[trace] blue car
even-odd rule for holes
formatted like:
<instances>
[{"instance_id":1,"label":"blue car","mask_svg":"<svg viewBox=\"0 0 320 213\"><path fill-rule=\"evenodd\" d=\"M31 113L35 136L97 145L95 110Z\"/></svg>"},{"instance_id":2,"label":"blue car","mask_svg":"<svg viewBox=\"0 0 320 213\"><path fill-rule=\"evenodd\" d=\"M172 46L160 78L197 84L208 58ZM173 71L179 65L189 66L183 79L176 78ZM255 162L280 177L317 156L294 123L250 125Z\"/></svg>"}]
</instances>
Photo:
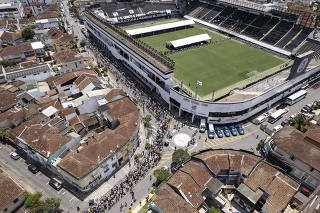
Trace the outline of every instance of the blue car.
<instances>
[{"instance_id":1,"label":"blue car","mask_svg":"<svg viewBox=\"0 0 320 213\"><path fill-rule=\"evenodd\" d=\"M229 130L227 126L224 126L223 129L224 133L226 137L230 137L231 135Z\"/></svg>"},{"instance_id":2,"label":"blue car","mask_svg":"<svg viewBox=\"0 0 320 213\"><path fill-rule=\"evenodd\" d=\"M234 126L230 126L229 129L230 130L232 135L235 136L237 136L237 131L235 127Z\"/></svg>"},{"instance_id":3,"label":"blue car","mask_svg":"<svg viewBox=\"0 0 320 213\"><path fill-rule=\"evenodd\" d=\"M215 127L215 131L218 137L219 138L223 138L223 134L220 128L219 127Z\"/></svg>"},{"instance_id":4,"label":"blue car","mask_svg":"<svg viewBox=\"0 0 320 213\"><path fill-rule=\"evenodd\" d=\"M236 127L240 135L244 135L245 133L244 129L243 129L241 124L237 124L239 125L236 125Z\"/></svg>"}]
</instances>

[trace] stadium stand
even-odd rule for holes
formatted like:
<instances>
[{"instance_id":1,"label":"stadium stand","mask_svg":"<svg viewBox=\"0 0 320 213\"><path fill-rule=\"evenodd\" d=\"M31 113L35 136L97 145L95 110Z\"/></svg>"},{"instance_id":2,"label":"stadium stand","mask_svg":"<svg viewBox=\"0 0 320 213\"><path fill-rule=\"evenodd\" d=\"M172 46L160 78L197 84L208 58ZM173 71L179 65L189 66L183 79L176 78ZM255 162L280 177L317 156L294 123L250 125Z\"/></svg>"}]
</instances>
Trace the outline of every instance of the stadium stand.
<instances>
[{"instance_id":1,"label":"stadium stand","mask_svg":"<svg viewBox=\"0 0 320 213\"><path fill-rule=\"evenodd\" d=\"M296 25L291 29L291 30L276 43L276 46L282 48L297 35L297 32L298 34L300 30L300 26Z\"/></svg>"},{"instance_id":2,"label":"stadium stand","mask_svg":"<svg viewBox=\"0 0 320 213\"><path fill-rule=\"evenodd\" d=\"M210 22L210 20L213 20L224 8L216 6L212 6L211 10L203 17L202 16L202 20Z\"/></svg>"},{"instance_id":3,"label":"stadium stand","mask_svg":"<svg viewBox=\"0 0 320 213\"><path fill-rule=\"evenodd\" d=\"M265 38L262 40L264 41L271 44L275 44L276 43L293 27L293 23L290 23L284 20L282 20Z\"/></svg>"},{"instance_id":4,"label":"stadium stand","mask_svg":"<svg viewBox=\"0 0 320 213\"><path fill-rule=\"evenodd\" d=\"M314 13L311 9L298 6L291 6L287 9L281 8L273 8L268 14L262 11L265 7L256 8L256 4L250 5L257 11L261 10L260 14L256 12L245 11L234 6L230 6L231 3L237 5L236 1L232 0L225 0L227 4L211 4L211 5L199 2L194 4L193 10L189 11L189 16L208 22L244 35L281 48L291 51L305 40L312 30L312 26L314 26Z\"/></svg>"},{"instance_id":5,"label":"stadium stand","mask_svg":"<svg viewBox=\"0 0 320 213\"><path fill-rule=\"evenodd\" d=\"M297 54L297 55L302 54L311 50L315 51L314 52L313 59L317 61L320 60L320 44L308 41L307 41L305 42L304 42L302 46L298 49Z\"/></svg>"},{"instance_id":6,"label":"stadium stand","mask_svg":"<svg viewBox=\"0 0 320 213\"><path fill-rule=\"evenodd\" d=\"M107 4L103 4L102 3L101 8L104 12L107 18L112 18L126 16L137 14L146 14L154 12L169 10L173 11L177 11L176 5L172 3L163 3L143 2L108 2Z\"/></svg>"},{"instance_id":7,"label":"stadium stand","mask_svg":"<svg viewBox=\"0 0 320 213\"><path fill-rule=\"evenodd\" d=\"M308 36L312 31L312 29L308 28L302 28L298 34L297 33L296 37L291 40L285 47L285 49L286 49L291 51L303 42Z\"/></svg>"}]
</instances>

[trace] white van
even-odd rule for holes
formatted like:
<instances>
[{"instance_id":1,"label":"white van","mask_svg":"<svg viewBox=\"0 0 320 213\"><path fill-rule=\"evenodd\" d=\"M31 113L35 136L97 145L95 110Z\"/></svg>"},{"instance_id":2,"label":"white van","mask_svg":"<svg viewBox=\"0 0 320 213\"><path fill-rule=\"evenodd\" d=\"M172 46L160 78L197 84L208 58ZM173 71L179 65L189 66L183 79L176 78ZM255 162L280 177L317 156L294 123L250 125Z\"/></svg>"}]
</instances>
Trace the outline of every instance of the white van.
<instances>
[{"instance_id":1,"label":"white van","mask_svg":"<svg viewBox=\"0 0 320 213\"><path fill-rule=\"evenodd\" d=\"M274 134L282 129L284 127L282 125L278 125L274 127L273 130L273 134Z\"/></svg>"},{"instance_id":2,"label":"white van","mask_svg":"<svg viewBox=\"0 0 320 213\"><path fill-rule=\"evenodd\" d=\"M214 128L213 123L209 122L208 123L208 137L211 139L215 138L214 137Z\"/></svg>"},{"instance_id":3,"label":"white van","mask_svg":"<svg viewBox=\"0 0 320 213\"><path fill-rule=\"evenodd\" d=\"M200 122L199 132L202 133L204 133L206 130L206 119L201 119Z\"/></svg>"},{"instance_id":4,"label":"white van","mask_svg":"<svg viewBox=\"0 0 320 213\"><path fill-rule=\"evenodd\" d=\"M267 117L264 115L260 115L259 117L255 118L252 122L257 125L261 124L262 123L267 120Z\"/></svg>"}]
</instances>

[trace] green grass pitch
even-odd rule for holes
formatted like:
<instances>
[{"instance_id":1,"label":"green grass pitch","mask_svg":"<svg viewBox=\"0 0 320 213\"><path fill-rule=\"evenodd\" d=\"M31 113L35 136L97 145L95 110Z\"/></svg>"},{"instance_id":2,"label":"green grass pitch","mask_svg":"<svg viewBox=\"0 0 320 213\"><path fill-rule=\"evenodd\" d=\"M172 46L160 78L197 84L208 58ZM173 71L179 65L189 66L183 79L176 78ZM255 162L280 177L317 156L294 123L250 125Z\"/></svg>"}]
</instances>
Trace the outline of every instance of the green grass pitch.
<instances>
[{"instance_id":1,"label":"green grass pitch","mask_svg":"<svg viewBox=\"0 0 320 213\"><path fill-rule=\"evenodd\" d=\"M140 38L142 41L148 44L154 48L160 51L164 51L168 50L165 46L167 42L192 36L206 33L210 36L212 41L216 40L220 40L224 38L224 37L205 28L196 25L194 27L176 31L149 36Z\"/></svg>"},{"instance_id":2,"label":"green grass pitch","mask_svg":"<svg viewBox=\"0 0 320 213\"><path fill-rule=\"evenodd\" d=\"M274 56L264 51L234 40L219 42L219 43L183 51L170 55L169 55L175 62L174 76L178 81L182 81L184 85L195 91L196 82L200 80L203 84L200 88L198 85L198 95L203 97L210 94L214 90L216 91L227 87L247 78L249 72L262 72L284 63L284 59ZM212 40L221 40L226 37L197 25L192 28L140 38L141 40L158 50L163 51L167 50L165 46L166 42L204 33L208 33L212 38Z\"/></svg>"}]
</instances>

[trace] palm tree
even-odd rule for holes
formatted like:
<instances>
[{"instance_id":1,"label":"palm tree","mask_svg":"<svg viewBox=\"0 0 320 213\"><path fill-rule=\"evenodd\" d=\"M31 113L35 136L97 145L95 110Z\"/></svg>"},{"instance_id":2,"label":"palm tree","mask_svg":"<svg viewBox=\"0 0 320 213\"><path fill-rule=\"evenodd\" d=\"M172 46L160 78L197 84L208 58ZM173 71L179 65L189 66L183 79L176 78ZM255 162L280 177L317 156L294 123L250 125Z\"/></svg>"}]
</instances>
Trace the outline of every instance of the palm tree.
<instances>
[{"instance_id":1,"label":"palm tree","mask_svg":"<svg viewBox=\"0 0 320 213\"><path fill-rule=\"evenodd\" d=\"M306 131L305 126L308 125L309 125L309 123L306 118L306 116L302 114L298 114L292 121L290 125L297 129L298 130L302 132L305 132Z\"/></svg>"}]
</instances>

